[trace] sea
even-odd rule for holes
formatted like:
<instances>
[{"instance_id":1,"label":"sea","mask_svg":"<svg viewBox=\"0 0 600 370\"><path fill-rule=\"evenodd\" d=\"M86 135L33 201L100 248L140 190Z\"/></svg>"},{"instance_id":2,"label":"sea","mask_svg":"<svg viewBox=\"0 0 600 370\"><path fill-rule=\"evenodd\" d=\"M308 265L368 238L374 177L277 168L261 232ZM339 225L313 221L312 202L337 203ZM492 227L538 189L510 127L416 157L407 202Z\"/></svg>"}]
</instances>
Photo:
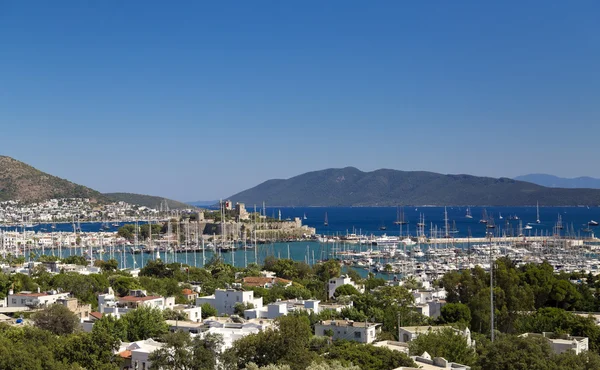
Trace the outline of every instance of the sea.
<instances>
[{"instance_id":1,"label":"sea","mask_svg":"<svg viewBox=\"0 0 600 370\"><path fill-rule=\"evenodd\" d=\"M588 223L592 220L600 221L600 207L539 207L539 223L536 222L538 210L535 206L531 207L469 207L472 218L466 218L467 207L406 206L399 207L266 207L265 214L278 219L280 211L282 220L300 217L304 225L315 228L318 235L341 236L351 233L364 235L417 236L417 223L424 219L426 235L430 235L430 231L437 229L441 235L445 232L446 218L448 222L448 228L455 231L452 236L456 238L481 237L486 236L486 226L480 222L485 213L489 220L493 219L496 226L495 231L496 235L515 235L521 226L531 225L531 229L524 231L525 235L538 236L553 234L555 226L560 216L563 226L562 235L574 237L590 237L597 228L589 227ZM234 252L217 253L219 258L240 268L251 263L262 263L266 257L289 258L311 264L333 257L341 250L366 250L369 246L322 243L315 241L299 241L295 242L278 242L259 245L256 250L241 248ZM120 268L142 267L150 260L156 259L156 254L133 254L130 247L117 246L113 248L105 248L103 253L94 253L94 258L108 259L113 258L118 259ZM162 254L160 258L168 263L175 262L201 267L215 256L216 252L204 251ZM81 223L81 232L91 232L100 231L102 222ZM73 232L73 226L69 223L58 223L54 232ZM52 232L50 224L39 224L29 229L39 232ZM61 251L63 258L71 254L86 253L78 248L66 248ZM403 214L406 225L395 225L399 213ZM56 255L57 251L45 249L43 253ZM16 230L12 227L3 227L4 230ZM115 231L119 228L114 226L111 230ZM368 272L360 271L364 276ZM328 223L324 223L326 216ZM120 227L126 223L119 223Z\"/></svg>"}]
</instances>

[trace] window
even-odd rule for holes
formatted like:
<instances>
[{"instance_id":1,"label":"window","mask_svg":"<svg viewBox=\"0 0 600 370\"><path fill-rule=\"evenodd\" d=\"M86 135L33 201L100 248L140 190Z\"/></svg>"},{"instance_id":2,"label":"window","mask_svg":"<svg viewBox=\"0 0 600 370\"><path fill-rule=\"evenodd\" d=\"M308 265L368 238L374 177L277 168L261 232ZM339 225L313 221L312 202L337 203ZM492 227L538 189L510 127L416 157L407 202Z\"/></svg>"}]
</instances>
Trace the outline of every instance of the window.
<instances>
[{"instance_id":1,"label":"window","mask_svg":"<svg viewBox=\"0 0 600 370\"><path fill-rule=\"evenodd\" d=\"M146 370L146 363L144 362L142 362L142 370Z\"/></svg>"},{"instance_id":2,"label":"window","mask_svg":"<svg viewBox=\"0 0 600 370\"><path fill-rule=\"evenodd\" d=\"M355 332L354 335L355 338L361 338L361 332Z\"/></svg>"},{"instance_id":3,"label":"window","mask_svg":"<svg viewBox=\"0 0 600 370\"><path fill-rule=\"evenodd\" d=\"M17 304L17 299L15 298L12 299L12 304Z\"/></svg>"}]
</instances>

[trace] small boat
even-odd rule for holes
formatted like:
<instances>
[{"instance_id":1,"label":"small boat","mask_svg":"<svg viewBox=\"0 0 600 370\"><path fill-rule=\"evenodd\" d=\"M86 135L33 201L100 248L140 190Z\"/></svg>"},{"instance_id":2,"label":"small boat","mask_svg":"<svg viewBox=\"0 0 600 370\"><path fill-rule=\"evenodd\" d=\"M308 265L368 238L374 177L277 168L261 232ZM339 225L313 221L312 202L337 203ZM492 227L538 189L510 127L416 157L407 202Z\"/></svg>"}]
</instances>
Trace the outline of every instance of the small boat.
<instances>
[{"instance_id":1,"label":"small boat","mask_svg":"<svg viewBox=\"0 0 600 370\"><path fill-rule=\"evenodd\" d=\"M479 223L486 224L488 223L488 219L487 212L485 209L482 212L482 217L479 222Z\"/></svg>"},{"instance_id":2,"label":"small boat","mask_svg":"<svg viewBox=\"0 0 600 370\"><path fill-rule=\"evenodd\" d=\"M588 221L588 226L597 226L600 224L596 221L592 220L589 223Z\"/></svg>"},{"instance_id":3,"label":"small boat","mask_svg":"<svg viewBox=\"0 0 600 370\"><path fill-rule=\"evenodd\" d=\"M530 225L528 224L527 224L524 228L523 226L523 230L530 230L534 228Z\"/></svg>"},{"instance_id":4,"label":"small boat","mask_svg":"<svg viewBox=\"0 0 600 370\"><path fill-rule=\"evenodd\" d=\"M465 219L466 218L471 219L474 217L471 215L471 211L469 206L466 211Z\"/></svg>"},{"instance_id":5,"label":"small boat","mask_svg":"<svg viewBox=\"0 0 600 370\"><path fill-rule=\"evenodd\" d=\"M393 223L396 225L403 225L407 224L407 221L405 220L404 213L404 209L400 210L399 206L397 209L397 220Z\"/></svg>"},{"instance_id":6,"label":"small boat","mask_svg":"<svg viewBox=\"0 0 600 370\"><path fill-rule=\"evenodd\" d=\"M329 225L328 220L327 212L325 213L324 226L328 226Z\"/></svg>"},{"instance_id":7,"label":"small boat","mask_svg":"<svg viewBox=\"0 0 600 370\"><path fill-rule=\"evenodd\" d=\"M447 232L450 234L457 234L459 231L456 226L456 221L453 221L452 224L452 229Z\"/></svg>"}]
</instances>

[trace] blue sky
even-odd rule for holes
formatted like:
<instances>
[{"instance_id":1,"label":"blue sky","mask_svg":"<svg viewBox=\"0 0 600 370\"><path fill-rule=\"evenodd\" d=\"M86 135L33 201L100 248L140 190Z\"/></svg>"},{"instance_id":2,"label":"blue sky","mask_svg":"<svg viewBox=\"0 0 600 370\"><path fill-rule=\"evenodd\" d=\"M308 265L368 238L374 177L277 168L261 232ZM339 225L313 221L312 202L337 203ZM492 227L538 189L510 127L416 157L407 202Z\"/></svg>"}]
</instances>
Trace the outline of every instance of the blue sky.
<instances>
[{"instance_id":1,"label":"blue sky","mask_svg":"<svg viewBox=\"0 0 600 370\"><path fill-rule=\"evenodd\" d=\"M0 154L12 156L45 171L103 191L128 191L165 196L185 201L225 197L271 178L286 178L308 171L332 167L354 166L364 170L387 168L510 177L522 174L546 172L561 176L600 176L597 143L600 132L600 4L596 1L432 1L428 2L380 1L280 1L198 2L108 1L96 2L0 1Z\"/></svg>"}]
</instances>

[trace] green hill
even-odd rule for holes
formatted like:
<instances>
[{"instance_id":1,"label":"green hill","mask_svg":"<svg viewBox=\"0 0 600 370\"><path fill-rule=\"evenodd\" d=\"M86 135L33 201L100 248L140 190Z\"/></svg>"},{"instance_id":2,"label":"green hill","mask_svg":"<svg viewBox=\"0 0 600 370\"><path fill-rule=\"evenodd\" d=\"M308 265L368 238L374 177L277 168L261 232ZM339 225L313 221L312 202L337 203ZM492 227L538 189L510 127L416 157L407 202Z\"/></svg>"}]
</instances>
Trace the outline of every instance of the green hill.
<instances>
[{"instance_id":1,"label":"green hill","mask_svg":"<svg viewBox=\"0 0 600 370\"><path fill-rule=\"evenodd\" d=\"M600 190L592 189L573 189L549 188L526 182L503 178L480 177L468 175L446 175L429 172L382 169L370 172L364 172L352 167L310 172L284 180L282 179L269 180L253 188L243 191L230 197L231 201L249 204L261 204L264 200L268 205L279 206L394 206L399 204L410 205L484 205L513 206L534 205L538 202L545 206L588 205L600 205Z\"/></svg>"},{"instance_id":2,"label":"green hill","mask_svg":"<svg viewBox=\"0 0 600 370\"><path fill-rule=\"evenodd\" d=\"M94 202L103 202L107 200L101 193L87 187L73 183L67 180L54 176L50 175L24 163L7 156L0 156L0 201L13 200L20 200L26 202L30 202L41 201L54 198L88 198Z\"/></svg>"},{"instance_id":3,"label":"green hill","mask_svg":"<svg viewBox=\"0 0 600 370\"><path fill-rule=\"evenodd\" d=\"M169 209L186 209L193 208L193 206L177 201L156 196L144 195L140 194L128 193L106 193L102 195L114 201L121 201L132 204L135 204L151 208L160 209L160 204L166 201L168 205Z\"/></svg>"}]
</instances>

